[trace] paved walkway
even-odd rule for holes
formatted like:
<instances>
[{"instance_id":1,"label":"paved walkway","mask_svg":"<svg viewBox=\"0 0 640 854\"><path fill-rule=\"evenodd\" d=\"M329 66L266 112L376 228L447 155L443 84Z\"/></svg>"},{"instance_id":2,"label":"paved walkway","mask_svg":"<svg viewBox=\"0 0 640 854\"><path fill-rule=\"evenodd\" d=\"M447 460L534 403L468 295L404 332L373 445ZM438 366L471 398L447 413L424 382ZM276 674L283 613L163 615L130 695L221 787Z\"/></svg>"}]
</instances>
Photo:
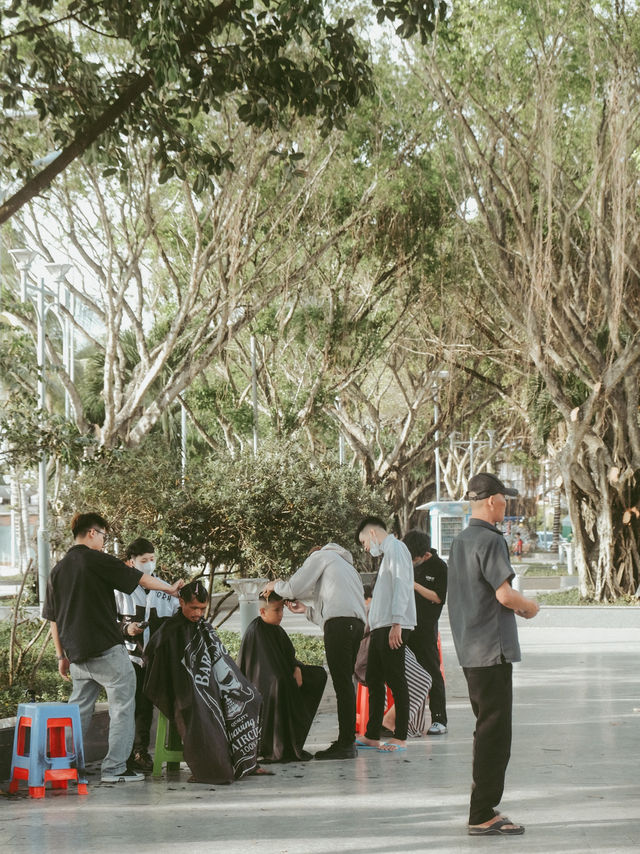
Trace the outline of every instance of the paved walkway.
<instances>
[{"instance_id":1,"label":"paved walkway","mask_svg":"<svg viewBox=\"0 0 640 854\"><path fill-rule=\"evenodd\" d=\"M468 801L473 721L448 631L442 631L451 728L447 736L412 740L406 753L387 755L361 750L356 761L303 763L273 767L275 777L253 778L228 787L188 784L186 768L177 779L116 786L94 783L87 798L74 792L48 792L44 801L32 801L23 795L0 799L0 838L3 850L14 854L44 854L75 851L85 854L167 854L173 852L236 854L287 854L355 852L359 854L393 854L485 851L493 847L543 854L551 852L637 852L640 848L640 800L638 762L640 748L640 652L640 630L563 630L520 623L524 662L516 668L514 744L502 809L527 827L525 836L508 839L467 837L465 824ZM326 745L335 736L335 716L332 698L327 692L307 745L312 750Z\"/></svg>"}]
</instances>

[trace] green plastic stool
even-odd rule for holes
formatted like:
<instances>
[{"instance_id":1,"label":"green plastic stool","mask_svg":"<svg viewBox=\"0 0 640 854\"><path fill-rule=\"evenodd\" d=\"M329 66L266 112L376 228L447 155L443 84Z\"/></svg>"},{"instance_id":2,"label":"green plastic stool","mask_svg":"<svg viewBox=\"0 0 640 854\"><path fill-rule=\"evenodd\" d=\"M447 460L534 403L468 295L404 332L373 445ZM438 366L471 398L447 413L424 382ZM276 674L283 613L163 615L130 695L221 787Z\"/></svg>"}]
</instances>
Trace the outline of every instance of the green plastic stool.
<instances>
[{"instance_id":1,"label":"green plastic stool","mask_svg":"<svg viewBox=\"0 0 640 854\"><path fill-rule=\"evenodd\" d=\"M175 726L160 711L158 717L152 777L161 777L163 763L167 762L167 772L179 771L181 762L184 761L182 743Z\"/></svg>"}]
</instances>

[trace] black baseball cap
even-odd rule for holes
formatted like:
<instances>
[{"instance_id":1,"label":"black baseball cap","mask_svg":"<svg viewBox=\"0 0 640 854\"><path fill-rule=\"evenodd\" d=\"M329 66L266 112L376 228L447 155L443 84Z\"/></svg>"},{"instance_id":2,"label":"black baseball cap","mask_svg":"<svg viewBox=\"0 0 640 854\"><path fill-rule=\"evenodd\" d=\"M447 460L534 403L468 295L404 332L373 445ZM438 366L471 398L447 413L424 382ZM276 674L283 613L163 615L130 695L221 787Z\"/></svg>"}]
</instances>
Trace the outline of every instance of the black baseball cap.
<instances>
[{"instance_id":1,"label":"black baseball cap","mask_svg":"<svg viewBox=\"0 0 640 854\"><path fill-rule=\"evenodd\" d=\"M487 498L495 494L502 494L506 496L516 496L519 494L517 489L506 487L500 479L491 473L485 472L472 476L468 484L468 489L464 499L471 500L479 500Z\"/></svg>"}]
</instances>

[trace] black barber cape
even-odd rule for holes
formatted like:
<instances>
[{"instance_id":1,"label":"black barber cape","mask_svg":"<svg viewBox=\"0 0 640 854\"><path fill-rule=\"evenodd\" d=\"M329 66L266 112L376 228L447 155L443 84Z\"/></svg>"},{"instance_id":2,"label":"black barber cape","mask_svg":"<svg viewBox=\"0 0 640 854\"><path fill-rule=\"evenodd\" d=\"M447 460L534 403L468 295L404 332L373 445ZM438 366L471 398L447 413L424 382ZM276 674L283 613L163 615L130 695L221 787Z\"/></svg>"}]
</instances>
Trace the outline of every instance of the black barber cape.
<instances>
[{"instance_id":1,"label":"black barber cape","mask_svg":"<svg viewBox=\"0 0 640 854\"><path fill-rule=\"evenodd\" d=\"M261 698L254 686L244 677L209 623L203 620L194 623L186 619L180 611L166 620L151 638L146 648L147 663L144 690L147 696L169 720L173 720L183 741L184 758L191 770L196 781L210 783L229 783L244 776L257 768Z\"/></svg>"},{"instance_id":2,"label":"black barber cape","mask_svg":"<svg viewBox=\"0 0 640 854\"><path fill-rule=\"evenodd\" d=\"M242 671L251 682L256 685L263 698L261 754L266 762L293 761L302 757L304 744L322 696L327 678L324 668L300 663L296 659L293 645L286 632L279 626L267 624L259 616L248 627L243 638L238 660ZM298 687L293 675L296 665L302 669L302 687Z\"/></svg>"}]
</instances>

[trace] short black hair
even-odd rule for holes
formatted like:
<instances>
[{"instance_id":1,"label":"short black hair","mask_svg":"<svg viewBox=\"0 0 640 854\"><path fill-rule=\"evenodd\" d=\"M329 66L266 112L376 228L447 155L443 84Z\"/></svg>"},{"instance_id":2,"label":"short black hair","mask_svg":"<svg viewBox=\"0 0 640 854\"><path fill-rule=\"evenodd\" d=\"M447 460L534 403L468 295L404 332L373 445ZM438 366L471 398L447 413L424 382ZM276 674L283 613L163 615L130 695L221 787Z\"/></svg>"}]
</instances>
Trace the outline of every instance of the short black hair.
<instances>
[{"instance_id":1,"label":"short black hair","mask_svg":"<svg viewBox=\"0 0 640 854\"><path fill-rule=\"evenodd\" d=\"M142 537L138 537L127 546L125 552L125 556L127 560L149 553L155 553L155 546L147 539Z\"/></svg>"},{"instance_id":2,"label":"short black hair","mask_svg":"<svg viewBox=\"0 0 640 854\"><path fill-rule=\"evenodd\" d=\"M199 578L184 585L180 590L178 596L186 603L191 603L194 599L201 603L207 602L209 598L207 588Z\"/></svg>"},{"instance_id":3,"label":"short black hair","mask_svg":"<svg viewBox=\"0 0 640 854\"><path fill-rule=\"evenodd\" d=\"M421 557L426 553L431 551L431 541L428 533L416 529L411 529L404 535L403 542L407 547L413 559Z\"/></svg>"},{"instance_id":4,"label":"short black hair","mask_svg":"<svg viewBox=\"0 0 640 854\"><path fill-rule=\"evenodd\" d=\"M102 516L95 512L88 512L86 513L76 513L71 520L71 530L74 538L86 535L92 529L97 526L106 531L110 530L108 523Z\"/></svg>"},{"instance_id":5,"label":"short black hair","mask_svg":"<svg viewBox=\"0 0 640 854\"><path fill-rule=\"evenodd\" d=\"M360 522L355 533L355 541L358 546L360 546L359 536L365 527L371 526L378 526L387 531L387 524L379 517L371 515L363 518Z\"/></svg>"},{"instance_id":6,"label":"short black hair","mask_svg":"<svg viewBox=\"0 0 640 854\"><path fill-rule=\"evenodd\" d=\"M283 597L273 591L271 591L265 595L262 593L260 593L259 598L260 601L266 603L264 604L269 604L273 602L277 602L284 601Z\"/></svg>"}]
</instances>

